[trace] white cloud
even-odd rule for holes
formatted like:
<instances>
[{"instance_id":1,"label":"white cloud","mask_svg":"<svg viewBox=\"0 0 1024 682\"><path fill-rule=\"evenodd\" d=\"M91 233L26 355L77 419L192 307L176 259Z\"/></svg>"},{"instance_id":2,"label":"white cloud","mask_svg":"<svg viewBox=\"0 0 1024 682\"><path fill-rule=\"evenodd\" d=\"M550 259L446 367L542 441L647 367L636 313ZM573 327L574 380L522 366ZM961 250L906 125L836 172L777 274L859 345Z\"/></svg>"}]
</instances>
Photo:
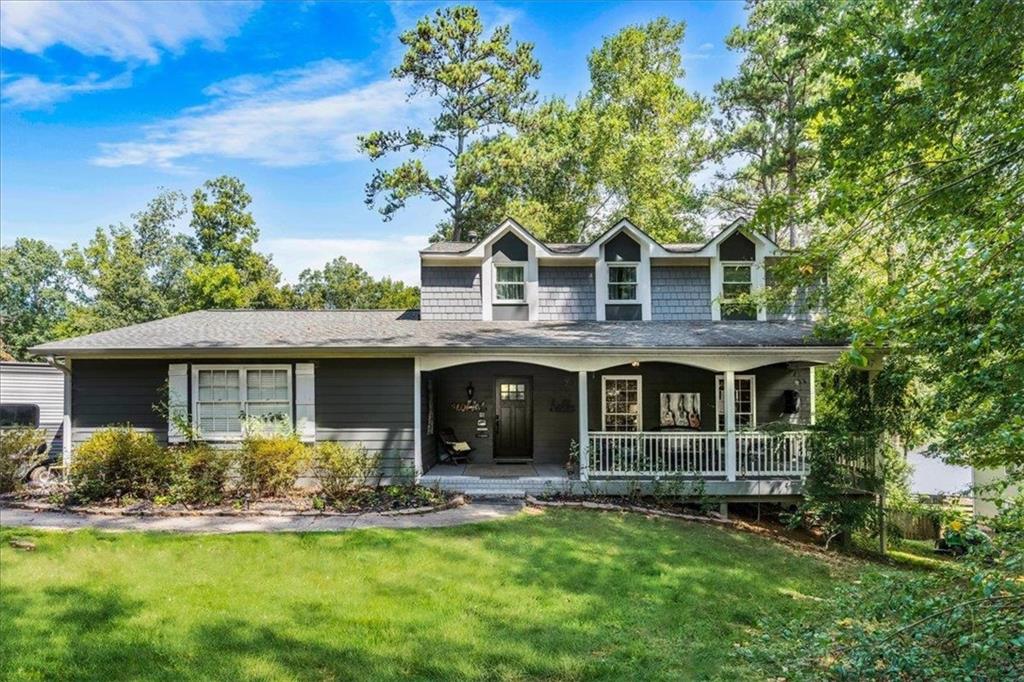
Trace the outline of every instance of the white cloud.
<instances>
[{"instance_id":1,"label":"white cloud","mask_svg":"<svg viewBox=\"0 0 1024 682\"><path fill-rule=\"evenodd\" d=\"M301 271L308 268L318 269L338 256L344 256L350 261L359 265L376 277L388 276L411 285L419 286L419 250L427 246L429 237L425 234L400 236L387 239L343 238L273 238L260 241L261 249L272 254L274 263L281 271L287 281L296 282Z\"/></svg>"},{"instance_id":2,"label":"white cloud","mask_svg":"<svg viewBox=\"0 0 1024 682\"><path fill-rule=\"evenodd\" d=\"M53 45L62 44L87 56L104 57L117 61L157 63L164 52L180 53L187 44L196 41L211 49L220 49L225 38L236 34L241 26L258 5L252 2L195 2L160 0L141 2L118 1L90 2L63 2L40 0L5 0L0 5L0 47L40 55Z\"/></svg>"},{"instance_id":3,"label":"white cloud","mask_svg":"<svg viewBox=\"0 0 1024 682\"><path fill-rule=\"evenodd\" d=\"M129 87L132 81L132 75L130 70L110 78L103 79L98 74L92 73L82 78L70 81L43 81L34 75L16 74L0 74L0 101L9 106L24 109L47 109L56 103L64 101L75 95Z\"/></svg>"},{"instance_id":4,"label":"white cloud","mask_svg":"<svg viewBox=\"0 0 1024 682\"><path fill-rule=\"evenodd\" d=\"M406 85L390 79L359 85L349 84L357 71L349 65L332 60L322 60L302 67L265 74L248 74L210 85L205 92L213 97L209 104L182 112L180 116L146 127L140 140L100 144L101 154L92 160L95 164L108 167L148 165L175 170L186 158L212 156L248 160L267 166L292 167L358 158L357 137L373 129L398 127L418 123L434 105L423 102L405 102Z\"/></svg>"}]
</instances>

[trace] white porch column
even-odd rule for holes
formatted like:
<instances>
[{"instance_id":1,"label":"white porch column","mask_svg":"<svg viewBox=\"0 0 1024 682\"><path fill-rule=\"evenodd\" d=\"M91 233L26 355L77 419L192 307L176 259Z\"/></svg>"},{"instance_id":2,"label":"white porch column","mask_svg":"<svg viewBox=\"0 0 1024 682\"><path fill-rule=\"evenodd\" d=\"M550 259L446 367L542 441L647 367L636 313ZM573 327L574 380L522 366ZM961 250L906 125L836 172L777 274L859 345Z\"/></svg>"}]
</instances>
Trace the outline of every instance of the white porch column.
<instances>
[{"instance_id":1,"label":"white porch column","mask_svg":"<svg viewBox=\"0 0 1024 682\"><path fill-rule=\"evenodd\" d=\"M414 461L415 481L418 482L423 472L422 429L422 392L420 358L416 357L414 360L413 378L414 382L414 401L413 408L414 412L413 416L414 428Z\"/></svg>"},{"instance_id":2,"label":"white porch column","mask_svg":"<svg viewBox=\"0 0 1024 682\"><path fill-rule=\"evenodd\" d=\"M735 481L737 470L737 452L735 406L735 374L733 370L726 370L724 376L723 398L725 403L724 410L726 438L725 442L726 452L726 473L728 481Z\"/></svg>"},{"instance_id":3,"label":"white porch column","mask_svg":"<svg viewBox=\"0 0 1024 682\"><path fill-rule=\"evenodd\" d=\"M584 371L578 371L578 410L579 432L578 436L579 452L579 470L580 480L586 482L589 477L589 429L588 377L588 373Z\"/></svg>"}]
</instances>

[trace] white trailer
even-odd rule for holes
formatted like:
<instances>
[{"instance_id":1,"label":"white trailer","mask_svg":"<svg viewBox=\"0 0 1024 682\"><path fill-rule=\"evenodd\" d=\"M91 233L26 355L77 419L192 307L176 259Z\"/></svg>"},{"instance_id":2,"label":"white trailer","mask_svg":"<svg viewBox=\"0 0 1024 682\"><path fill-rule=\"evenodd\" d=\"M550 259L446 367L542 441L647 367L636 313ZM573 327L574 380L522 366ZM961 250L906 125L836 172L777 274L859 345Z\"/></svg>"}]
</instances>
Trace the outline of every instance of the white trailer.
<instances>
[{"instance_id":1,"label":"white trailer","mask_svg":"<svg viewBox=\"0 0 1024 682\"><path fill-rule=\"evenodd\" d=\"M23 425L33 426L45 430L49 446L49 460L58 464L63 455L65 408L65 390L66 374L61 370L47 363L29 362L0 362L0 427Z\"/></svg>"}]
</instances>

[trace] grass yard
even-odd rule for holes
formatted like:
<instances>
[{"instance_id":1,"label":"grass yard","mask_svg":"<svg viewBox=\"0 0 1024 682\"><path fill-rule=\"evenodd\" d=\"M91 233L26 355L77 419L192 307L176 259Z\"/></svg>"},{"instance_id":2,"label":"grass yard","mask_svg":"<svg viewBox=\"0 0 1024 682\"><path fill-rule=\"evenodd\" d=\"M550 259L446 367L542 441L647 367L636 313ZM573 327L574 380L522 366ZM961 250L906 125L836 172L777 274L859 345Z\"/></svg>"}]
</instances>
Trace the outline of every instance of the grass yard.
<instances>
[{"instance_id":1,"label":"grass yard","mask_svg":"<svg viewBox=\"0 0 1024 682\"><path fill-rule=\"evenodd\" d=\"M562 510L520 515L505 521L446 529L360 531L337 534L288 534L212 536L78 532L50 533L3 529L0 533L0 671L5 679L173 680L192 679L495 679L714 679L762 675L736 669L729 653L762 611L792 613L817 607L813 597L827 594L831 579L856 568L838 568L756 537L707 526L629 515ZM38 546L33 553L10 548L11 537L31 537Z\"/></svg>"}]
</instances>

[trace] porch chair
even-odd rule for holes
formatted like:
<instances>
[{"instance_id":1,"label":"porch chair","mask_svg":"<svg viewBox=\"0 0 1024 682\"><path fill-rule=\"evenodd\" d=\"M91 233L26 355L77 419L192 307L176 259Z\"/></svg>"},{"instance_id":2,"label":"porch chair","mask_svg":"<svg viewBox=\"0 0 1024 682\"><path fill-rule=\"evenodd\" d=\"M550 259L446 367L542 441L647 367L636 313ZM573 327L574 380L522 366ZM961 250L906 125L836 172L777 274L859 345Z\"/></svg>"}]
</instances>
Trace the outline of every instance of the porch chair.
<instances>
[{"instance_id":1,"label":"porch chair","mask_svg":"<svg viewBox=\"0 0 1024 682\"><path fill-rule=\"evenodd\" d=\"M451 464L468 464L470 460L469 454L474 451L474 448L464 441L458 439L455 434L453 428L444 428L439 430L438 435L438 439L446 456L442 457L443 462Z\"/></svg>"}]
</instances>

